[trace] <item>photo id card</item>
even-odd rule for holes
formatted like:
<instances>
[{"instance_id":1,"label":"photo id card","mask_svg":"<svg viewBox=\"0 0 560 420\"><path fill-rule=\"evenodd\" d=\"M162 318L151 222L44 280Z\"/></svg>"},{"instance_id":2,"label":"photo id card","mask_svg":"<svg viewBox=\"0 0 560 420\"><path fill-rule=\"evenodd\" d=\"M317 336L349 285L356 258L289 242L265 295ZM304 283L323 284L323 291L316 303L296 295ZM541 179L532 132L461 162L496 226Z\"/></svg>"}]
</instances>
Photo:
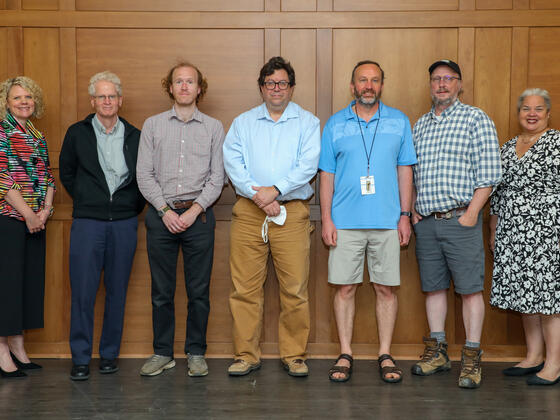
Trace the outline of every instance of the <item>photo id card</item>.
<instances>
[{"instance_id":1,"label":"photo id card","mask_svg":"<svg viewBox=\"0 0 560 420\"><path fill-rule=\"evenodd\" d=\"M362 195L376 194L375 193L375 187L373 174L369 176L364 176L360 177L361 191Z\"/></svg>"}]
</instances>

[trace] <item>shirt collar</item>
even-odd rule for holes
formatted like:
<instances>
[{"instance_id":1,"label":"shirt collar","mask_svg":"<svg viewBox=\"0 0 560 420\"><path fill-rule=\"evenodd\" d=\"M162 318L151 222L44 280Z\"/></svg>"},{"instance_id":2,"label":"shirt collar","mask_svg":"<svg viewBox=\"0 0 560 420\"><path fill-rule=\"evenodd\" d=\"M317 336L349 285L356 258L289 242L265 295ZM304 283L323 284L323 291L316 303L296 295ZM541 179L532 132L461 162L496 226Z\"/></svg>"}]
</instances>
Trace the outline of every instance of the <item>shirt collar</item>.
<instances>
[{"instance_id":1,"label":"shirt collar","mask_svg":"<svg viewBox=\"0 0 560 420\"><path fill-rule=\"evenodd\" d=\"M435 107L432 105L431 111L430 111L432 119L436 119L449 116L450 115L456 111L457 109L461 104L460 100L457 98L454 102L441 113L438 117L435 112Z\"/></svg>"},{"instance_id":2,"label":"shirt collar","mask_svg":"<svg viewBox=\"0 0 560 420\"><path fill-rule=\"evenodd\" d=\"M195 105L195 109L193 113L187 122L192 121L190 120L195 120L199 122L202 122L202 114ZM184 122L177 114L175 110L174 106L172 106L169 117L170 121L173 117L174 118L182 122Z\"/></svg>"},{"instance_id":3,"label":"shirt collar","mask_svg":"<svg viewBox=\"0 0 560 420\"><path fill-rule=\"evenodd\" d=\"M284 110L281 116L278 121L274 121L271 117L265 102L262 103L258 108L258 115L257 119L266 119L271 121L277 123L293 118L298 118L299 116L296 105L290 101L287 106Z\"/></svg>"},{"instance_id":4,"label":"shirt collar","mask_svg":"<svg viewBox=\"0 0 560 420\"><path fill-rule=\"evenodd\" d=\"M119 119L117 116L117 119L113 127L108 131L107 131L105 127L100 121L97 116L97 114L94 114L94 116L92 120L92 123L97 130L98 131L107 135L114 134L119 124Z\"/></svg>"},{"instance_id":5,"label":"shirt collar","mask_svg":"<svg viewBox=\"0 0 560 420\"><path fill-rule=\"evenodd\" d=\"M357 100L353 100L347 107L345 110L345 115L347 120L353 119L357 121L358 117L354 111L353 108ZM386 107L382 102L383 101L379 101L379 108L370 121L372 121L380 118L381 115L381 117L385 117L387 116L387 112ZM363 120L362 118L359 119Z\"/></svg>"}]
</instances>

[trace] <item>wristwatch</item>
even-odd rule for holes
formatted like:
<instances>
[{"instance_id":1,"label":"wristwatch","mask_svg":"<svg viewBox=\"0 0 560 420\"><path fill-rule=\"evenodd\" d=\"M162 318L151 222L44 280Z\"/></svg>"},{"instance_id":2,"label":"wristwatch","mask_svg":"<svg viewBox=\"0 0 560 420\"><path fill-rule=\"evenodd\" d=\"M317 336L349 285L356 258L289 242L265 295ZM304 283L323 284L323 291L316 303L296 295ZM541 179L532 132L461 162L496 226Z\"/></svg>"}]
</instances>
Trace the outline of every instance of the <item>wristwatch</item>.
<instances>
[{"instance_id":1,"label":"wristwatch","mask_svg":"<svg viewBox=\"0 0 560 420\"><path fill-rule=\"evenodd\" d=\"M400 212L400 215L403 216L411 217L412 215L412 213L408 211L404 211Z\"/></svg>"},{"instance_id":2,"label":"wristwatch","mask_svg":"<svg viewBox=\"0 0 560 420\"><path fill-rule=\"evenodd\" d=\"M170 210L170 207L167 205L161 209L157 210L158 215L161 219L163 217L166 212Z\"/></svg>"}]
</instances>

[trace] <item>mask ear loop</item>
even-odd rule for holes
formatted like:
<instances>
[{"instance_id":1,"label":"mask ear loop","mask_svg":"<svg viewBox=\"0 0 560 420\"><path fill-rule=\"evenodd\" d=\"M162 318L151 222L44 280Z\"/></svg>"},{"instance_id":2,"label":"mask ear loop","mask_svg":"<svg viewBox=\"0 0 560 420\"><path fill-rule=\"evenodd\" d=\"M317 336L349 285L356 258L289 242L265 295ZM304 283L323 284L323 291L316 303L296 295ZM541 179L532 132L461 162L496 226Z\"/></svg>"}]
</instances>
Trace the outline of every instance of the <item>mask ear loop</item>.
<instances>
[{"instance_id":1,"label":"mask ear loop","mask_svg":"<svg viewBox=\"0 0 560 420\"><path fill-rule=\"evenodd\" d=\"M267 215L266 218L264 220L261 231L261 235L264 242L264 243L268 243L268 224L269 218Z\"/></svg>"}]
</instances>

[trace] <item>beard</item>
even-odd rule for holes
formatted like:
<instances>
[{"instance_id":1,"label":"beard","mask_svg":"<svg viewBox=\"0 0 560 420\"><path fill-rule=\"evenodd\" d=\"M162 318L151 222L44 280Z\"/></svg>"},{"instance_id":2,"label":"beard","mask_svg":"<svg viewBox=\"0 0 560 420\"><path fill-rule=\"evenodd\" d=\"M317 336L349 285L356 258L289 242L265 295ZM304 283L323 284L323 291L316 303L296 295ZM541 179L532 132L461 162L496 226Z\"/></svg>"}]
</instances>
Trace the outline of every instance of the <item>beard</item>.
<instances>
[{"instance_id":1,"label":"beard","mask_svg":"<svg viewBox=\"0 0 560 420\"><path fill-rule=\"evenodd\" d=\"M363 106L370 108L377 104L379 100L381 95L370 89L364 90L362 92L358 92L354 87L354 98L355 98L357 102ZM369 98L365 98L364 95L365 93L369 93L373 94L373 97Z\"/></svg>"}]
</instances>

